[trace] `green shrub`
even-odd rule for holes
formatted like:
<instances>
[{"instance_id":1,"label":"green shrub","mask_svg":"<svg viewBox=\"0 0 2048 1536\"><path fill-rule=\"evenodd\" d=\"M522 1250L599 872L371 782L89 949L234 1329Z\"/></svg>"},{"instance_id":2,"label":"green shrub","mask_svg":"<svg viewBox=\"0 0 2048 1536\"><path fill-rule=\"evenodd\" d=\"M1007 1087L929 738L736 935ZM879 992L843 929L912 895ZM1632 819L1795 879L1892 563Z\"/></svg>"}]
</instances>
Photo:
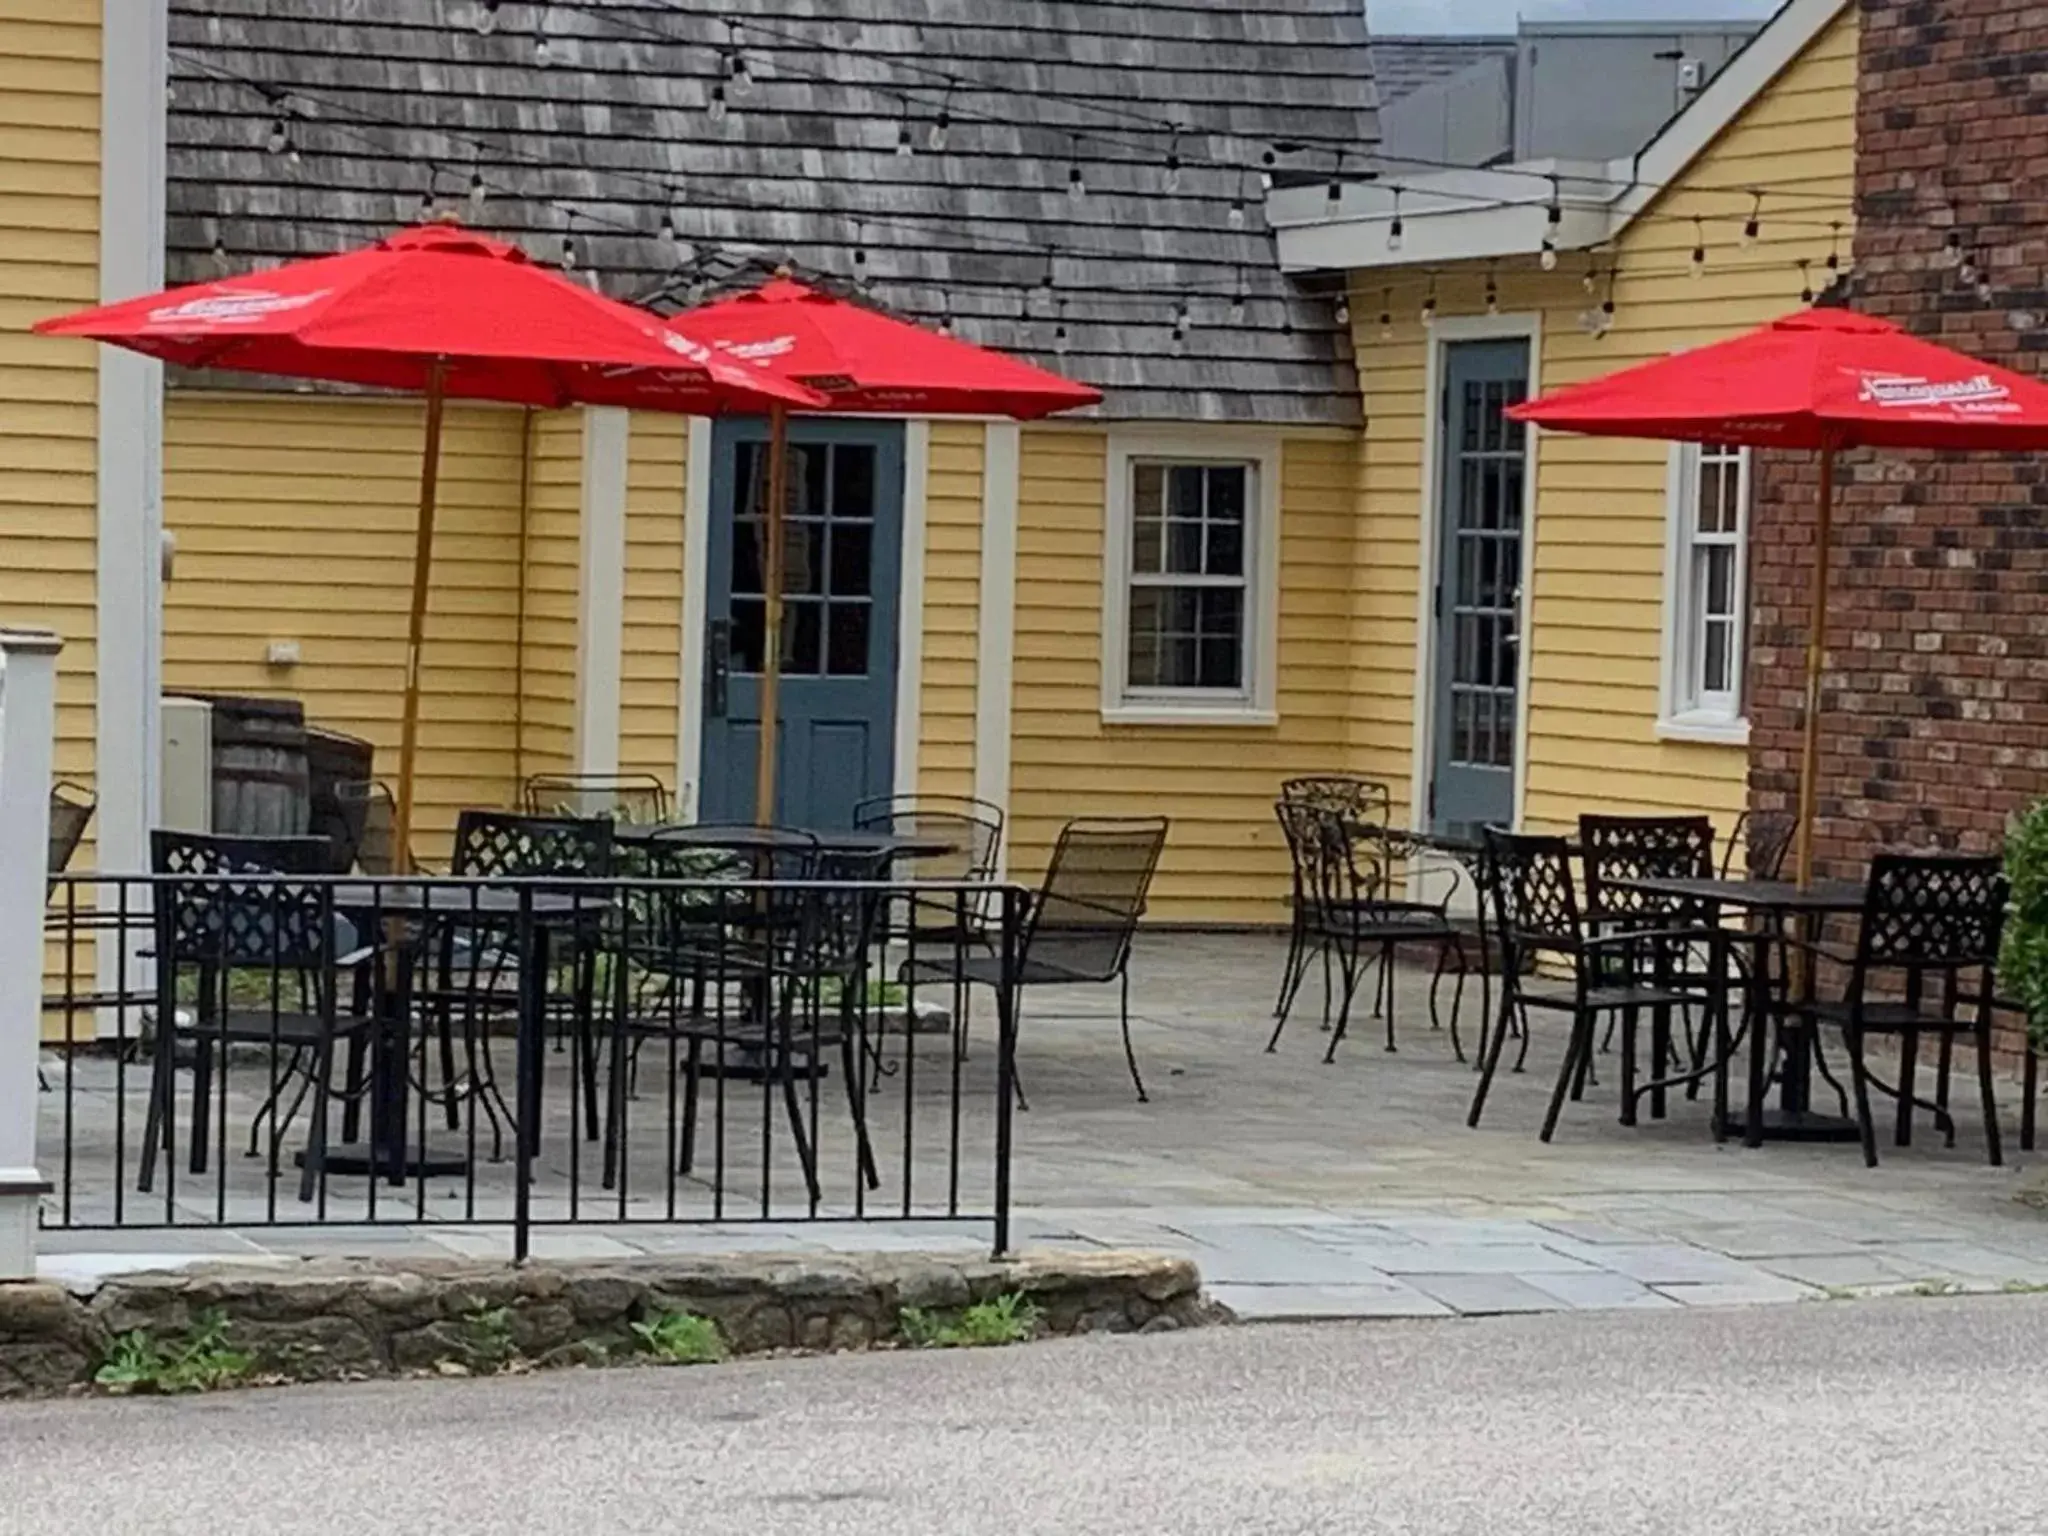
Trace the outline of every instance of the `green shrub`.
<instances>
[{"instance_id":1,"label":"green shrub","mask_svg":"<svg viewBox=\"0 0 2048 1536\"><path fill-rule=\"evenodd\" d=\"M161 1344L141 1328L121 1335L95 1375L96 1384L117 1394L148 1392L174 1394L219 1390L242 1381L253 1365L252 1357L227 1345L225 1317L217 1308L201 1314L194 1329L182 1341Z\"/></svg>"},{"instance_id":2,"label":"green shrub","mask_svg":"<svg viewBox=\"0 0 2048 1536\"><path fill-rule=\"evenodd\" d=\"M901 1310L898 1324L906 1342L918 1348L994 1347L1027 1341L1036 1332L1042 1316L1040 1310L1020 1293L1010 1293L948 1315L910 1306Z\"/></svg>"},{"instance_id":3,"label":"green shrub","mask_svg":"<svg viewBox=\"0 0 2048 1536\"><path fill-rule=\"evenodd\" d=\"M2008 832L2005 861L2012 892L1998 971L2003 994L2026 1010L2031 1035L2037 1046L2048 1047L2048 799L2042 799L2014 818Z\"/></svg>"},{"instance_id":4,"label":"green shrub","mask_svg":"<svg viewBox=\"0 0 2048 1536\"><path fill-rule=\"evenodd\" d=\"M667 1364L717 1363L726 1357L727 1349L716 1323L710 1319L688 1312L668 1312L651 1319L635 1322L632 1327L650 1355Z\"/></svg>"}]
</instances>

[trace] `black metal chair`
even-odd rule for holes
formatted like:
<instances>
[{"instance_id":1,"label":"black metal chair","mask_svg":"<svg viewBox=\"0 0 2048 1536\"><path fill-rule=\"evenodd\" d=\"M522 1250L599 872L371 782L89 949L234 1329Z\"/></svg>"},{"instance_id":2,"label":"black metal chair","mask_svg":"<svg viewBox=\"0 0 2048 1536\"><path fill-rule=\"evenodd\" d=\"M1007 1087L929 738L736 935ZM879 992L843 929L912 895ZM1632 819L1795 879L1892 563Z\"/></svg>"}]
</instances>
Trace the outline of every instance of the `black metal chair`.
<instances>
[{"instance_id":1,"label":"black metal chair","mask_svg":"<svg viewBox=\"0 0 2048 1536\"><path fill-rule=\"evenodd\" d=\"M1281 800L1275 808L1292 860L1304 958L1321 952L1327 965L1334 961L1342 990L1324 1060L1330 1062L1346 1033L1357 990L1369 963L1377 966L1375 1004L1385 1013L1387 1050L1396 1049L1393 960L1402 947L1425 946L1435 949L1439 960L1431 991L1432 1016L1436 1018L1439 987L1450 957L1458 959L1458 988L1453 1005L1453 1035L1467 969L1461 933L1448 916L1448 895L1442 905L1393 898L1397 840L1353 821L1349 814L1307 801ZM1267 1051L1276 1049L1293 1001L1291 996L1269 1039ZM1325 987L1325 1016L1329 1020L1333 988Z\"/></svg>"},{"instance_id":2,"label":"black metal chair","mask_svg":"<svg viewBox=\"0 0 2048 1536\"><path fill-rule=\"evenodd\" d=\"M1004 816L999 807L972 797L921 794L870 798L856 805L852 818L855 828L944 841L952 845L949 853L918 856L893 872L899 877L982 885L994 880L1003 836ZM893 941L940 944L981 940L987 916L980 900L969 902L963 912L958 902L936 898L908 902L902 911L892 914L888 937Z\"/></svg>"},{"instance_id":3,"label":"black metal chair","mask_svg":"<svg viewBox=\"0 0 2048 1536\"><path fill-rule=\"evenodd\" d=\"M644 825L667 822L672 814L668 788L653 774L562 774L529 775L523 787L523 806L529 814L562 818L608 818L619 823Z\"/></svg>"},{"instance_id":4,"label":"black metal chair","mask_svg":"<svg viewBox=\"0 0 2048 1536\"><path fill-rule=\"evenodd\" d=\"M1567 1097L1582 1098L1594 1053L1596 1023L1603 1014L1619 1014L1623 1027L1621 1099L1623 1124L1633 1123L1636 1095L1634 1021L1645 1009L1708 1007L1725 1035L1724 991L1685 985L1688 953L1712 936L1692 923L1669 929L1596 920L1582 909L1573 875L1571 842L1563 837L1507 834L1488 828L1486 869L1489 899L1505 955L1500 1008L1468 1118L1468 1126L1477 1127L1513 1017L1527 1021L1531 1010L1565 1013L1571 1023L1566 1049L1540 1135L1550 1141ZM1562 984L1541 978L1534 963L1547 954L1569 972ZM1726 1079L1717 1074L1717 1104Z\"/></svg>"},{"instance_id":5,"label":"black metal chair","mask_svg":"<svg viewBox=\"0 0 2048 1536\"><path fill-rule=\"evenodd\" d=\"M389 786L379 780L341 781L333 787L337 824L334 835L339 844L336 856L344 873L355 869L367 875L383 877L399 874L394 856L395 824L395 796Z\"/></svg>"},{"instance_id":6,"label":"black metal chair","mask_svg":"<svg viewBox=\"0 0 2048 1536\"><path fill-rule=\"evenodd\" d=\"M1280 802L1323 809L1355 825L1385 827L1391 824L1392 788L1386 783L1354 775L1334 774L1291 778L1282 782ZM1308 930L1305 896L1297 867L1291 896L1289 948L1273 1016L1284 1024L1310 964L1313 947ZM1325 978L1326 992L1330 980L1326 955Z\"/></svg>"},{"instance_id":7,"label":"black metal chair","mask_svg":"<svg viewBox=\"0 0 2048 1536\"><path fill-rule=\"evenodd\" d=\"M1081 818L1067 822L1059 835L1043 883L1029 899L1011 978L1021 992L1032 987L1117 983L1120 988L1120 1026L1127 1065L1140 1102L1149 1102L1131 1041L1128 966L1132 945L1170 827L1167 817L1151 818ZM1000 988L1004 980L1003 956L956 953L947 961L920 961L909 974L917 978ZM956 1030L963 1045L966 1021L963 1013Z\"/></svg>"},{"instance_id":8,"label":"black metal chair","mask_svg":"<svg viewBox=\"0 0 2048 1536\"><path fill-rule=\"evenodd\" d=\"M1791 848L1796 824L1790 817L1744 811L1737 819L1723 852L1719 873L1724 880L1745 874L1750 879L1773 880L1781 878L1783 866Z\"/></svg>"},{"instance_id":9,"label":"black metal chair","mask_svg":"<svg viewBox=\"0 0 2048 1536\"><path fill-rule=\"evenodd\" d=\"M331 852L327 839L211 837L158 830L151 834L153 872L174 878L159 883L153 905L157 966L153 1064L138 1187L147 1193L153 1186L157 1154L173 1149L175 1074L179 1043L189 1044L194 1068L189 1167L195 1175L206 1172L213 1074L232 1046L267 1047L274 1053L266 1098L251 1124L252 1141L266 1116L272 1120L272 1173L278 1146L299 1105L310 1095L312 1108L298 1198L312 1201L324 1167L336 1044L347 1039L356 1062L373 1018L342 1013L337 1002L337 975L367 958L353 947L350 925L336 917L329 887L275 878L322 874ZM230 984L235 976L256 976L263 1006L250 1007L245 993ZM197 973L191 1014L180 1009L181 979ZM301 1087L288 1107L280 1102L295 1078ZM286 1006L287 985L297 987L298 1007ZM361 1091L353 1070L344 1097Z\"/></svg>"},{"instance_id":10,"label":"black metal chair","mask_svg":"<svg viewBox=\"0 0 2048 1536\"><path fill-rule=\"evenodd\" d=\"M1976 1043L1989 1164L2001 1165L2002 1149L1992 1071L1995 971L2010 891L1998 857L1880 855L1872 861L1855 949L1842 1001L1814 1003L1815 1020L1840 1027L1850 1064L1853 1094L1866 1166L1878 1165L1869 1095L1870 1086L1897 1100L1896 1144L1910 1145L1913 1108L1929 1109L1953 1146L1956 1128L1946 1109L1946 1061L1955 1039L1969 1036ZM1922 1036L1940 1040L1944 1066L1936 1101L1921 1100L1913 1093ZM1900 1076L1895 1089L1869 1072L1865 1047L1872 1036L1897 1038Z\"/></svg>"}]
</instances>

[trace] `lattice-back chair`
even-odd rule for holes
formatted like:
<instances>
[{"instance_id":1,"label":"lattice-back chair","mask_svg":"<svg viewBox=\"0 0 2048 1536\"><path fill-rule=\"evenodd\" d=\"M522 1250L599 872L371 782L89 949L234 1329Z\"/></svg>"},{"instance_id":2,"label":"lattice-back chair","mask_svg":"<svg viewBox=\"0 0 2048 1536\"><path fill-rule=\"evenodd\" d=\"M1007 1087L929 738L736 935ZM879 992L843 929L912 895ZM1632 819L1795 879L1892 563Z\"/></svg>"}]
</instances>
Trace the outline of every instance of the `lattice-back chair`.
<instances>
[{"instance_id":1,"label":"lattice-back chair","mask_svg":"<svg viewBox=\"0 0 2048 1536\"><path fill-rule=\"evenodd\" d=\"M270 1092L251 1123L251 1145L265 1117L272 1121L272 1172L281 1138L301 1103L310 1095L312 1109L298 1198L311 1201L324 1166L335 1044L348 1037L356 1056L371 1019L341 1014L337 999L337 974L367 958L355 949L355 928L334 910L331 886L275 878L325 873L332 849L325 838L215 837L159 830L151 833L153 872L161 877L153 903L157 972L154 1060L140 1171L140 1189L151 1190L158 1151L173 1151L176 1046L189 1041L193 1056L193 1103L190 1132L190 1171L204 1174L209 1150L208 1120L217 1052L223 1071L230 1047L263 1048L288 1055L264 1077ZM247 1007L247 991L229 984L234 975L254 976L264 995L258 1007ZM180 1007L181 979L197 976L191 1013ZM289 1106L281 1101L296 1079L300 1085ZM295 988L297 1007L287 1005L287 987Z\"/></svg>"},{"instance_id":2,"label":"lattice-back chair","mask_svg":"<svg viewBox=\"0 0 2048 1536\"><path fill-rule=\"evenodd\" d=\"M668 789L656 775L629 774L539 774L526 778L523 796L525 811L536 815L580 818L607 818L622 824L647 825L668 822L672 813Z\"/></svg>"},{"instance_id":3,"label":"lattice-back chair","mask_svg":"<svg viewBox=\"0 0 2048 1536\"><path fill-rule=\"evenodd\" d=\"M1308 964L1319 954L1325 970L1324 1024L1331 1032L1324 1059L1329 1063L1346 1033L1357 990L1368 964L1378 968L1374 1010L1386 1020L1386 1049L1394 1051L1396 1006L1393 962L1399 949L1417 946L1434 949L1438 961L1429 996L1433 1020L1438 1019L1438 992L1451 960L1457 960L1458 987L1452 1018L1454 1042L1467 964L1461 935L1448 916L1448 899L1434 904L1394 897L1393 864L1408 860L1407 841L1310 800L1280 800L1274 809L1289 849L1302 947L1293 980L1266 1048L1275 1051Z\"/></svg>"},{"instance_id":4,"label":"lattice-back chair","mask_svg":"<svg viewBox=\"0 0 2048 1536\"><path fill-rule=\"evenodd\" d=\"M856 805L852 819L855 828L947 843L949 851L896 860L883 873L897 878L987 886L996 876L1005 820L1000 808L969 796L908 795L871 798ZM935 895L897 903L897 910L886 913L889 939L913 947L976 942L983 939L987 915L985 894L962 899Z\"/></svg>"},{"instance_id":5,"label":"lattice-back chair","mask_svg":"<svg viewBox=\"0 0 2048 1536\"><path fill-rule=\"evenodd\" d=\"M1662 929L1632 922L1616 926L1588 914L1579 902L1571 842L1564 837L1508 834L1488 827L1484 899L1489 901L1504 955L1501 1004L1467 1122L1476 1128L1513 1019L1528 1020L1530 1009L1566 1013L1571 1030L1540 1138L1550 1141L1567 1096L1582 1097L1594 1050L1596 1022L1602 1015L1620 1012L1623 1026L1621 1100L1623 1124L1635 1121L1635 1020L1642 1010L1711 1006L1720 995L1711 985L1686 985L1686 956L1708 936L1697 924ZM1546 954L1560 962L1569 972L1562 986L1542 979L1533 963Z\"/></svg>"},{"instance_id":6,"label":"lattice-back chair","mask_svg":"<svg viewBox=\"0 0 2048 1536\"><path fill-rule=\"evenodd\" d=\"M1914 1087L1920 1038L1930 1035L1942 1043L1944 1058L1954 1039L1967 1036L1976 1041L1988 1162L2000 1165L2002 1150L1992 1074L1994 975L2010 893L2000 860L1994 857L1878 855L1872 863L1843 1001L1815 1005L1816 1019L1840 1026L1849 1057L1865 1163L1874 1168L1878 1162L1869 1095L1871 1085L1898 1101L1896 1144L1909 1145L1914 1107L1929 1108L1953 1145L1956 1129L1944 1103L1917 1099ZM1864 1048L1871 1036L1897 1037L1900 1077L1896 1089L1871 1075Z\"/></svg>"},{"instance_id":7,"label":"lattice-back chair","mask_svg":"<svg viewBox=\"0 0 2048 1536\"><path fill-rule=\"evenodd\" d=\"M67 781L58 781L52 785L50 797L46 899L54 890L56 881L68 868L82 841L96 808L96 798L92 790Z\"/></svg>"},{"instance_id":8,"label":"lattice-back chair","mask_svg":"<svg viewBox=\"0 0 2048 1536\"><path fill-rule=\"evenodd\" d=\"M394 795L389 786L379 780L341 781L333 789L346 867L370 876L385 877L400 874L394 856L396 812Z\"/></svg>"},{"instance_id":9,"label":"lattice-back chair","mask_svg":"<svg viewBox=\"0 0 2048 1536\"><path fill-rule=\"evenodd\" d=\"M1796 826L1795 818L1776 814L1757 814L1745 810L1737 819L1724 849L1719 872L1723 879L1746 877L1759 880L1781 879L1784 864L1792 845Z\"/></svg>"},{"instance_id":10,"label":"lattice-back chair","mask_svg":"<svg viewBox=\"0 0 2048 1536\"><path fill-rule=\"evenodd\" d=\"M1392 790L1386 783L1353 775L1298 776L1282 782L1280 803L1319 810L1350 824L1385 828L1391 824ZM1296 866L1291 894L1289 946L1273 1012L1278 1025L1283 1028L1316 949L1309 932L1310 923L1304 906L1307 896L1300 884L1301 870Z\"/></svg>"}]
</instances>

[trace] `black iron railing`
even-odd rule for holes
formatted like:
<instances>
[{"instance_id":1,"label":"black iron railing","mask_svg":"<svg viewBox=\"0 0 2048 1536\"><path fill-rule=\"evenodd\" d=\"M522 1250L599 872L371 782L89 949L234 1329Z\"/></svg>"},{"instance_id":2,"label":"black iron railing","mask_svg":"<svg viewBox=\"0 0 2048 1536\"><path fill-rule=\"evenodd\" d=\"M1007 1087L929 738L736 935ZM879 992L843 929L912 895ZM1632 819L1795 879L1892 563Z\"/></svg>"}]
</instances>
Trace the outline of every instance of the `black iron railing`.
<instances>
[{"instance_id":1,"label":"black iron railing","mask_svg":"<svg viewBox=\"0 0 2048 1536\"><path fill-rule=\"evenodd\" d=\"M1009 887L818 881L342 878L210 871L148 877L63 876L49 906L39 1164L51 1184L42 1224L66 1229L454 1224L509 1225L521 1258L535 1229L554 1225L919 1220L989 1222L997 1252L1008 1248L1016 963L1025 895Z\"/></svg>"}]
</instances>

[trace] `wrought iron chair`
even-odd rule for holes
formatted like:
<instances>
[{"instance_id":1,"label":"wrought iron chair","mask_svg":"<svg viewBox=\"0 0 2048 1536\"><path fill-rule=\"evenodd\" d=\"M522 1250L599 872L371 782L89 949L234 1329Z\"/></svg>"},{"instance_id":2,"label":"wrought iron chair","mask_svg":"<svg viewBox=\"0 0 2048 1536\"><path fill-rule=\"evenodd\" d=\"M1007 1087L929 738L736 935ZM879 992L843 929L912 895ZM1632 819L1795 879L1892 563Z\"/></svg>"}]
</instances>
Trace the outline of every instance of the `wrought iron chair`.
<instances>
[{"instance_id":1,"label":"wrought iron chair","mask_svg":"<svg viewBox=\"0 0 2048 1536\"><path fill-rule=\"evenodd\" d=\"M909 795L871 798L856 805L852 818L855 828L946 841L953 850L947 854L918 856L907 873L919 879L986 885L994 879L1004 828L1004 812L988 802L965 796ZM964 937L980 938L985 913L977 903L968 911L969 927L964 934L958 926L956 904L950 901L914 902L891 927L890 938L950 944Z\"/></svg>"},{"instance_id":2,"label":"wrought iron chair","mask_svg":"<svg viewBox=\"0 0 2048 1536\"><path fill-rule=\"evenodd\" d=\"M1353 775L1300 776L1282 781L1280 801L1324 809L1354 824L1385 828L1391 824L1392 790L1386 783ZM1313 946L1309 933L1299 869L1295 869L1291 903L1289 948L1273 1013L1283 1025L1311 963ZM1330 980L1327 954L1325 958L1326 994Z\"/></svg>"},{"instance_id":3,"label":"wrought iron chair","mask_svg":"<svg viewBox=\"0 0 2048 1536\"><path fill-rule=\"evenodd\" d=\"M1527 1020L1532 1009L1562 1013L1571 1020L1566 1049L1540 1135L1550 1141L1567 1096L1582 1098L1594 1051L1596 1024L1601 1015L1619 1013L1623 1025L1621 1098L1623 1123L1633 1123L1636 1096L1634 1020L1646 1008L1720 1007L1725 994L1714 988L1694 989L1683 984L1688 952L1710 936L1693 923L1667 929L1597 921L1581 908L1568 838L1507 834L1488 828L1487 898L1505 954L1500 1008L1468 1118L1468 1126L1477 1127L1514 1016ZM1562 964L1570 973L1562 985L1545 981L1530 963L1546 954ZM1717 1075L1717 1099L1725 1089L1725 1077ZM1725 1034L1725 1014L1713 1014Z\"/></svg>"},{"instance_id":4,"label":"wrought iron chair","mask_svg":"<svg viewBox=\"0 0 2048 1536\"><path fill-rule=\"evenodd\" d=\"M1120 988L1119 1020L1127 1066L1140 1102L1149 1102L1131 1041L1128 966L1133 941L1170 827L1167 817L1153 818L1082 818L1067 822L1058 838L1043 882L1029 900L1011 979L1020 988L1117 983ZM957 953L948 961L921 961L908 973L916 978L1001 988L1004 977L1002 956ZM963 1045L967 1021L964 1010L956 1031Z\"/></svg>"},{"instance_id":5,"label":"wrought iron chair","mask_svg":"<svg viewBox=\"0 0 2048 1536\"><path fill-rule=\"evenodd\" d=\"M542 774L529 776L523 787L523 803L527 813L551 817L606 818L625 824L644 825L667 822L672 815L668 789L658 777L650 774Z\"/></svg>"},{"instance_id":6,"label":"wrought iron chair","mask_svg":"<svg viewBox=\"0 0 2048 1536\"><path fill-rule=\"evenodd\" d=\"M251 1124L252 1142L265 1117L272 1120L272 1171L284 1132L309 1093L313 1104L299 1187L300 1201L312 1201L324 1167L336 1043L350 1043L352 1067L342 1097L358 1096L360 1051L374 1020L366 1014L343 1014L337 1004L337 975L362 961L351 925L336 916L329 887L276 880L277 875L321 875L331 851L326 839L212 837L158 830L151 834L153 871L174 878L159 884L153 906L157 967L153 1065L138 1188L152 1189L158 1152L172 1150L177 1047L190 1045L194 1069L189 1165L194 1175L206 1172L214 1069L234 1046L268 1048L274 1053L266 1098ZM265 992L262 1006L252 1008L230 983L235 975L256 975ZM191 1013L180 1009L180 978L197 973ZM297 985L299 1007L286 1006L287 981ZM288 1107L280 1102L295 1078L301 1085ZM286 1052L281 1072L275 1057Z\"/></svg>"},{"instance_id":7,"label":"wrought iron chair","mask_svg":"<svg viewBox=\"0 0 2048 1536\"><path fill-rule=\"evenodd\" d=\"M1737 819L1724 849L1719 871L1721 878L1730 880L1740 874L1757 880L1775 880L1781 877L1784 863L1792 845L1796 823L1791 817L1745 811Z\"/></svg>"},{"instance_id":8,"label":"wrought iron chair","mask_svg":"<svg viewBox=\"0 0 2048 1536\"><path fill-rule=\"evenodd\" d=\"M1581 816L1579 824L1588 918L1601 931L1617 933L1636 929L1705 928L1712 917L1703 904L1629 889L1625 882L1649 878L1704 879L1714 876L1712 819L1705 816ZM1653 1117L1662 1118L1666 1112L1666 1074L1672 1061L1670 1007L1652 1010L1651 1072L1653 1083L1650 1095ZM1665 980L1704 988L1713 951L1703 947ZM1688 1014L1693 1077L1688 1089L1694 1096L1707 1051L1703 1028L1695 1029ZM1601 1050L1610 1049L1617 1020L1610 1018ZM1660 953L1652 957L1668 966L1670 957Z\"/></svg>"},{"instance_id":9,"label":"wrought iron chair","mask_svg":"<svg viewBox=\"0 0 2048 1536\"><path fill-rule=\"evenodd\" d=\"M1397 840L1354 822L1348 814L1306 801L1281 800L1274 808L1290 850L1306 953L1320 952L1337 970L1342 990L1324 1060L1328 1063L1346 1033L1356 993L1368 963L1377 966L1376 1002L1385 1012L1388 1051L1396 1049L1393 960L1401 947L1423 945L1436 950L1439 964L1431 989L1432 1018L1436 1018L1440 983L1452 956L1458 960L1458 981L1453 1010L1453 1034L1467 970L1461 933L1448 916L1448 905L1397 900L1390 895ZM1288 1018L1284 1011L1270 1036L1267 1051L1275 1050ZM1325 1009L1327 1023L1334 989L1326 988Z\"/></svg>"},{"instance_id":10,"label":"wrought iron chair","mask_svg":"<svg viewBox=\"0 0 2048 1536\"><path fill-rule=\"evenodd\" d=\"M1946 1109L1946 1062L1955 1038L1972 1037L1977 1048L1988 1162L2000 1166L2002 1150L1992 1072L1995 971L2010 890L1997 857L1878 855L1871 864L1857 939L1843 999L1812 1004L1815 1021L1840 1027L1850 1064L1854 1100L1866 1166L1878 1166L1869 1092L1871 1086L1897 1101L1896 1144L1910 1145L1913 1108L1929 1109L1953 1146L1956 1128ZM1934 1036L1942 1044L1942 1081L1935 1101L1918 1099L1914 1091L1921 1037ZM1864 1046L1873 1035L1897 1037L1900 1077L1896 1089L1876 1078L1868 1069ZM1828 952L1812 945L1811 953L1832 959Z\"/></svg>"}]
</instances>

